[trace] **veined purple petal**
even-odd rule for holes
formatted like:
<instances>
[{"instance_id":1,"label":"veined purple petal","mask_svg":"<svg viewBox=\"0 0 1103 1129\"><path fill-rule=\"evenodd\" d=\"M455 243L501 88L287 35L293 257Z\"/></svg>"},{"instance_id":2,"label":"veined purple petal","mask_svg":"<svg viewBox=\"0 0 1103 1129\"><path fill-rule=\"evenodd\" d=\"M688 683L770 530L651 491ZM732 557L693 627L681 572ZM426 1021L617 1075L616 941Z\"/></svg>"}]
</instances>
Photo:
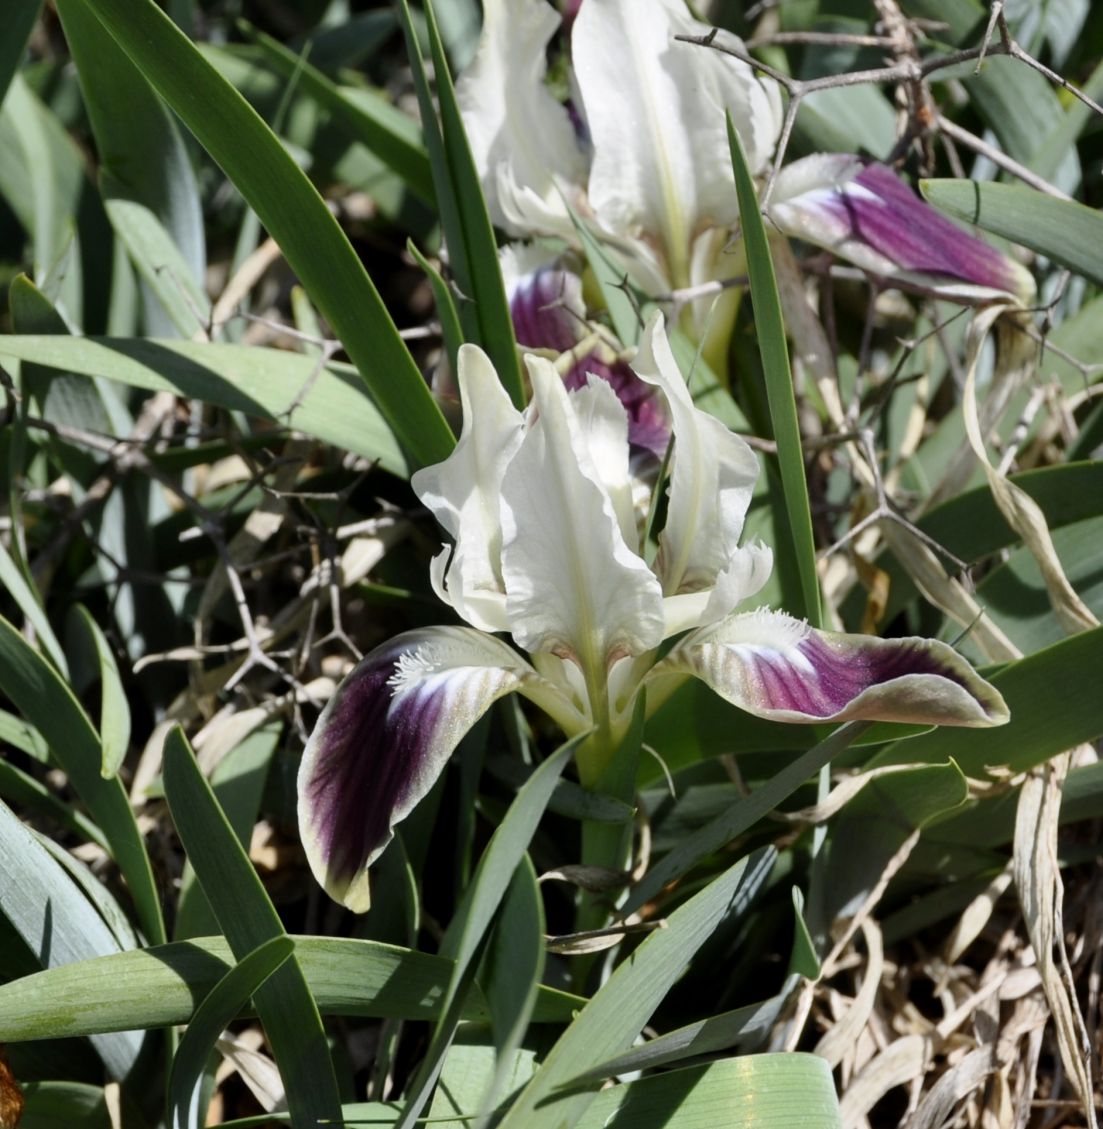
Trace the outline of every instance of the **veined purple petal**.
<instances>
[{"instance_id":1,"label":"veined purple petal","mask_svg":"<svg viewBox=\"0 0 1103 1129\"><path fill-rule=\"evenodd\" d=\"M585 310L581 296L581 280L572 272L551 267L543 267L508 282L510 311L518 344L523 347L549 349L561 353L569 351L588 331L584 318Z\"/></svg>"},{"instance_id":2,"label":"veined purple petal","mask_svg":"<svg viewBox=\"0 0 1103 1129\"><path fill-rule=\"evenodd\" d=\"M776 193L770 205L770 215L783 231L834 251L867 270L886 277L922 281L945 292L946 296L979 299L1005 294L1027 302L1034 293L1033 281L1025 269L985 242L969 234L926 203L888 167L846 155L817 155L794 163L779 175Z\"/></svg>"},{"instance_id":3,"label":"veined purple petal","mask_svg":"<svg viewBox=\"0 0 1103 1129\"><path fill-rule=\"evenodd\" d=\"M509 245L501 251L501 265L517 341L519 346L571 355L571 364L563 379L569 391L585 387L590 373L609 383L629 415L629 443L662 458L670 438L670 422L665 406L655 389L641 381L626 363L615 359L615 352L587 320L580 276L551 262L537 245Z\"/></svg>"},{"instance_id":4,"label":"veined purple petal","mask_svg":"<svg viewBox=\"0 0 1103 1129\"><path fill-rule=\"evenodd\" d=\"M732 617L718 625L693 632L674 649L649 677L681 672L695 674L728 701L757 716L792 722L838 721L860 719L980 727L1004 724L1009 716L1003 697L945 643L919 638L891 639L817 631L783 613L762 610Z\"/></svg>"},{"instance_id":5,"label":"veined purple petal","mask_svg":"<svg viewBox=\"0 0 1103 1129\"><path fill-rule=\"evenodd\" d=\"M659 459L663 458L670 439L671 423L665 404L657 389L643 382L625 361L609 363L591 354L575 362L564 377L564 382L569 391L584 387L590 374L597 376L611 385L628 415L628 439L631 446L647 450Z\"/></svg>"},{"instance_id":6,"label":"veined purple petal","mask_svg":"<svg viewBox=\"0 0 1103 1129\"><path fill-rule=\"evenodd\" d=\"M301 835L314 875L332 897L359 913L370 907L367 869L390 841L394 826L407 816L432 786L457 743L493 701L529 680L544 682L521 656L495 637L466 628L442 627L413 631L397 636L370 653L345 679L323 711L304 752L298 779L298 806Z\"/></svg>"}]
</instances>

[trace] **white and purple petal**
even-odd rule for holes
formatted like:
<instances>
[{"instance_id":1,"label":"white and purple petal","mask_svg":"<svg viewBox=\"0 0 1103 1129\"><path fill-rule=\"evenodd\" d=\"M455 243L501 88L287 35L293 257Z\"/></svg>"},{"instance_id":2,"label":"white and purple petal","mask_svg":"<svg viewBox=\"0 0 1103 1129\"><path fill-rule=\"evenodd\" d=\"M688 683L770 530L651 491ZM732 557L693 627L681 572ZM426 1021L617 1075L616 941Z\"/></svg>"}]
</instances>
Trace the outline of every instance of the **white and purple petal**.
<instances>
[{"instance_id":1,"label":"white and purple petal","mask_svg":"<svg viewBox=\"0 0 1103 1129\"><path fill-rule=\"evenodd\" d=\"M1032 299L1035 287L1028 271L996 249L962 229L928 205L888 167L843 154L819 154L793 163L779 174L769 206L769 216L783 232L828 249L882 278L935 290L940 296L967 301L985 301L1009 297L1024 303Z\"/></svg>"},{"instance_id":2,"label":"white and purple petal","mask_svg":"<svg viewBox=\"0 0 1103 1129\"><path fill-rule=\"evenodd\" d=\"M1000 694L945 643L921 638L891 639L818 631L784 613L764 610L733 616L721 623L690 633L648 676L645 681L673 674L691 674L701 679L723 698L753 715L781 721L805 723L859 719L977 727L999 725L1008 721L1008 710Z\"/></svg>"},{"instance_id":3,"label":"white and purple petal","mask_svg":"<svg viewBox=\"0 0 1103 1129\"><path fill-rule=\"evenodd\" d=\"M499 260L518 346L564 353L572 349L589 331L582 291L582 279L574 272L560 265L560 254L549 255L546 249L536 244L508 244L499 251Z\"/></svg>"},{"instance_id":4,"label":"white and purple petal","mask_svg":"<svg viewBox=\"0 0 1103 1129\"><path fill-rule=\"evenodd\" d=\"M330 895L357 913L369 908L368 868L391 840L394 828L429 791L459 740L496 699L516 689L528 692L564 724L579 728L583 723L559 690L544 681L520 655L499 639L467 628L441 627L405 632L372 651L343 681L321 715L304 752L298 779L298 810L301 835L313 874Z\"/></svg>"}]
</instances>

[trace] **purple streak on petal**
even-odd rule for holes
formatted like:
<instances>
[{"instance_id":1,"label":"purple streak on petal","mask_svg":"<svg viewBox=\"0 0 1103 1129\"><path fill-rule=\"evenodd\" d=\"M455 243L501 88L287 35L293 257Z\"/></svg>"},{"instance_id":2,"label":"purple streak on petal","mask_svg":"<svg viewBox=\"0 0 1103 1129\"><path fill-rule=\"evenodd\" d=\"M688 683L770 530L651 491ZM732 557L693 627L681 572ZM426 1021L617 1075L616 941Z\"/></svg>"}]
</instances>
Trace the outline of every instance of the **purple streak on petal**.
<instances>
[{"instance_id":1,"label":"purple streak on petal","mask_svg":"<svg viewBox=\"0 0 1103 1129\"><path fill-rule=\"evenodd\" d=\"M1019 288L1019 280L1006 257L993 247L967 233L922 200L890 168L872 163L828 199L827 206L850 224L853 236L860 239L905 270L945 276L1015 294Z\"/></svg>"},{"instance_id":2,"label":"purple streak on petal","mask_svg":"<svg viewBox=\"0 0 1103 1129\"><path fill-rule=\"evenodd\" d=\"M565 375L564 382L569 391L586 386L588 375L592 373L611 385L628 414L629 442L632 446L649 451L661 460L670 441L671 426L664 402L656 387L643 382L624 361L609 364L590 355L577 361Z\"/></svg>"},{"instance_id":3,"label":"purple streak on petal","mask_svg":"<svg viewBox=\"0 0 1103 1129\"><path fill-rule=\"evenodd\" d=\"M586 331L585 325L580 324L578 317L564 302L568 272L550 268L543 268L518 280L510 299L510 311L518 344L524 347L554 350L561 353L570 350Z\"/></svg>"},{"instance_id":4,"label":"purple streak on petal","mask_svg":"<svg viewBox=\"0 0 1103 1129\"><path fill-rule=\"evenodd\" d=\"M394 810L404 806L418 777L432 736L440 720L442 695L409 693L396 700L389 682L406 647L381 647L342 684L315 738L319 741L312 772L303 789L330 873L340 880L349 880L362 869L369 856L390 838Z\"/></svg>"}]
</instances>

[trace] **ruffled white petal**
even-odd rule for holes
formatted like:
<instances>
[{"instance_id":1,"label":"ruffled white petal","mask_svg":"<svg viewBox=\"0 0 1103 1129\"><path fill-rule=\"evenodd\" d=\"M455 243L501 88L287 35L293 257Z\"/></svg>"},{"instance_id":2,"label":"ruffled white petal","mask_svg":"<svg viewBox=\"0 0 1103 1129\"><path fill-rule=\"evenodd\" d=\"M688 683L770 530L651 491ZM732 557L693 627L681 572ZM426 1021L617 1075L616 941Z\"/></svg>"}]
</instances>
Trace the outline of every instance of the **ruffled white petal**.
<instances>
[{"instance_id":1,"label":"ruffled white petal","mask_svg":"<svg viewBox=\"0 0 1103 1129\"><path fill-rule=\"evenodd\" d=\"M444 462L419 470L410 478L414 491L456 542L446 574L441 557L435 559L431 575L439 595L468 622L484 631L504 630L504 589L501 567L502 530L500 512L501 487L511 460L521 443L522 417L512 404L487 356L475 346L463 345L458 357L458 377L463 415L462 433L453 452Z\"/></svg>"},{"instance_id":2,"label":"ruffled white petal","mask_svg":"<svg viewBox=\"0 0 1103 1129\"><path fill-rule=\"evenodd\" d=\"M659 387L667 399L673 421L674 446L667 522L661 534L655 566L666 596L711 591L723 575L728 577L711 610L723 605L737 588L736 580L746 574L747 596L753 591L752 580L761 574L762 557L748 558L748 565L737 563L743 559L739 541L758 471L758 460L746 442L713 417L695 407L667 341L661 314L655 313L645 329L633 367L642 380ZM727 614L733 604L719 614Z\"/></svg>"},{"instance_id":3,"label":"ruffled white petal","mask_svg":"<svg viewBox=\"0 0 1103 1129\"><path fill-rule=\"evenodd\" d=\"M624 654L637 654L655 647L661 639L663 624L661 590L655 576L625 542L614 506L592 455L574 403L552 364L532 356L526 358L535 397L527 416L527 431L502 486L503 570L511 629L516 642L529 652L547 652L575 661L589 678L603 685L609 665ZM589 407L599 402L591 395Z\"/></svg>"},{"instance_id":4,"label":"ruffled white petal","mask_svg":"<svg viewBox=\"0 0 1103 1129\"><path fill-rule=\"evenodd\" d=\"M514 236L569 233L573 230L563 200L562 191L570 195L584 181L586 165L565 107L556 101L544 85L546 46L561 22L557 12L544 0L485 0L483 31L475 58L457 82L457 95L472 152L493 222Z\"/></svg>"},{"instance_id":5,"label":"ruffled white petal","mask_svg":"<svg viewBox=\"0 0 1103 1129\"><path fill-rule=\"evenodd\" d=\"M728 55L674 40L676 35L703 35L712 29L689 16L682 0L585 0L572 34L572 59L593 145L588 200L600 224L614 235L650 234L664 250L672 283L685 286L691 242L702 227L733 225L738 215L726 130L725 109L731 112L756 173L766 164L776 142L781 122L780 98L772 79L757 79L749 67Z\"/></svg>"}]
</instances>

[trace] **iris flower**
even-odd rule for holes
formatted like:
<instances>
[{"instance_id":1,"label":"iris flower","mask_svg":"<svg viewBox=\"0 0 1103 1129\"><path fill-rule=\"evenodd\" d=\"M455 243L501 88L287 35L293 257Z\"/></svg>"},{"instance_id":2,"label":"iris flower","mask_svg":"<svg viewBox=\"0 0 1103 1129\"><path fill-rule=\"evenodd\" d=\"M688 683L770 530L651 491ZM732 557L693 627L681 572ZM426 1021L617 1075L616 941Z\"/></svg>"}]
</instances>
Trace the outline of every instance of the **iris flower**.
<instances>
[{"instance_id":1,"label":"iris flower","mask_svg":"<svg viewBox=\"0 0 1103 1129\"><path fill-rule=\"evenodd\" d=\"M738 217L725 120L727 110L738 130L753 173L763 172L776 146L783 114L778 86L737 59L675 40L676 35L706 35L712 28L692 18L681 0L583 0L571 27L570 103L559 102L545 84L547 48L562 19L546 0L485 0L483 32L475 59L456 87L467 132L493 222L512 237L554 235L579 245L568 206L602 239L618 249L635 282L652 295L719 277L718 262Z\"/></svg>"},{"instance_id":2,"label":"iris flower","mask_svg":"<svg viewBox=\"0 0 1103 1129\"><path fill-rule=\"evenodd\" d=\"M432 586L466 624L409 630L374 650L348 675L322 713L304 754L299 777L299 813L302 836L313 871L330 895L358 912L369 906L368 869L403 820L432 786L460 739L497 698L516 691L546 713L568 735L588 734L575 753L580 780L593 789L622 740L642 691L648 715L688 678L697 676L725 700L752 714L785 722L819 723L861 718L973 726L1001 725L1009 716L1000 695L945 643L917 638L891 640L819 631L779 610L744 610L772 571L772 551L761 543L740 544L744 521L758 471L757 458L744 440L694 406L667 342L661 315L655 314L644 331L633 369L663 400L672 427L667 516L650 552L633 496L627 412L608 383L598 377L571 391L547 358L526 357L533 397L525 412L515 410L484 353L472 345L462 347L457 368L464 423L456 449L444 462L416 472L411 485L451 539L431 564Z\"/></svg>"}]
</instances>

